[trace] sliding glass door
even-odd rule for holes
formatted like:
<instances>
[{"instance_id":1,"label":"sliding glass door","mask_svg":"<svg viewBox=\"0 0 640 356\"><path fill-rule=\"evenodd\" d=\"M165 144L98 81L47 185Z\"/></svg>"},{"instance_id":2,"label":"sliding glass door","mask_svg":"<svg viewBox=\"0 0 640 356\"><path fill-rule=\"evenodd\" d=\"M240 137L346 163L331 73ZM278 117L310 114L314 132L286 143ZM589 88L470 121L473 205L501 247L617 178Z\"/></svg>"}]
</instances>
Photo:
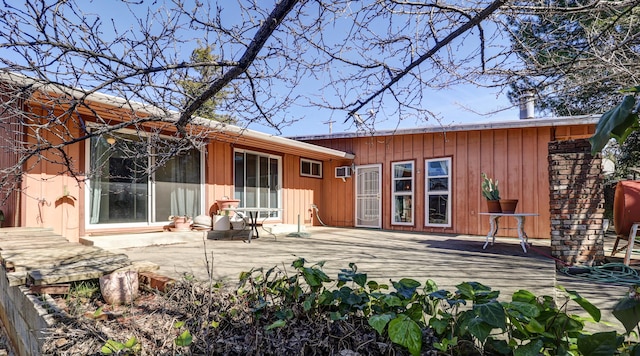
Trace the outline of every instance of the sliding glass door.
<instances>
[{"instance_id":1,"label":"sliding glass door","mask_svg":"<svg viewBox=\"0 0 640 356\"><path fill-rule=\"evenodd\" d=\"M192 149L165 160L155 171L150 169L156 162L154 157L162 157L164 153L168 152L169 146L156 145L150 149L145 139L133 134L117 133L107 136L94 137L90 140L89 155L89 170L93 173L88 182L89 202L87 211L89 227L103 227L110 224L147 225L167 222L170 215L181 215L196 216L204 213L203 204L202 154L198 150Z\"/></svg>"}]
</instances>

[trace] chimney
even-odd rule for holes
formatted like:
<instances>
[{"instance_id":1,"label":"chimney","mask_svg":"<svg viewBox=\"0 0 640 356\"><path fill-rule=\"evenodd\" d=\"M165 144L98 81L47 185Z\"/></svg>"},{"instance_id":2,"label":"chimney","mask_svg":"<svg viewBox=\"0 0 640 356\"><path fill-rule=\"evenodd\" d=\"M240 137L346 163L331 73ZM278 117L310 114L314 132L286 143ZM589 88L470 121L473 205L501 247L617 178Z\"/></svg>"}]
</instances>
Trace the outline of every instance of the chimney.
<instances>
[{"instance_id":1,"label":"chimney","mask_svg":"<svg viewBox=\"0 0 640 356\"><path fill-rule=\"evenodd\" d=\"M528 119L532 119L535 117L534 110L534 92L530 90L526 90L528 91L523 92L520 98L520 120Z\"/></svg>"}]
</instances>

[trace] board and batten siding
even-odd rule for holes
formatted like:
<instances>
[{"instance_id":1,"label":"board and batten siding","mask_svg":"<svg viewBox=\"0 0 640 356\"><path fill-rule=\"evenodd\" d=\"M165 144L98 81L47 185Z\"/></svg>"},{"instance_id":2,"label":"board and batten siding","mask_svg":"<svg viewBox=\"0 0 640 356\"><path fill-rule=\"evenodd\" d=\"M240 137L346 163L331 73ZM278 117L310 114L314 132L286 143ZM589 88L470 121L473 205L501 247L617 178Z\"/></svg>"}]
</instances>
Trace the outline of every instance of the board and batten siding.
<instances>
[{"instance_id":1,"label":"board and batten siding","mask_svg":"<svg viewBox=\"0 0 640 356\"><path fill-rule=\"evenodd\" d=\"M382 228L405 231L478 235L486 235L489 229L488 217L478 214L487 211L485 199L481 195L481 172L485 173L498 181L502 198L519 199L517 212L538 213L538 217L526 219L525 231L532 238L550 238L549 186L548 171L548 143L556 139L561 140L593 135L593 125L578 125L569 127L534 127L482 130L458 131L443 133L400 134L387 136L355 137L313 140L307 142L356 154L354 165L382 164ZM425 159L450 157L452 161L452 212L450 228L425 226ZM415 224L411 226L391 225L391 163L399 161L415 161ZM327 179L319 206L321 220L328 225L349 227L354 226L354 200L355 176L345 182L339 179ZM500 236L517 236L515 219L503 218L501 224Z\"/></svg>"}]
</instances>

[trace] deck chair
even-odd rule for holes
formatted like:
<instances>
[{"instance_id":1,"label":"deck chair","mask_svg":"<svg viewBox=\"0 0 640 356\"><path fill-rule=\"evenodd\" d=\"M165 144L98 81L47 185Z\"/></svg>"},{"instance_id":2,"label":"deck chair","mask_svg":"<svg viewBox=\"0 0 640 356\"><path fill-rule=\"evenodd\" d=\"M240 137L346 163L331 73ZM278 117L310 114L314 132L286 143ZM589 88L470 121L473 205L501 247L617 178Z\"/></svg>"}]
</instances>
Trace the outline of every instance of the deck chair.
<instances>
[{"instance_id":1,"label":"deck chair","mask_svg":"<svg viewBox=\"0 0 640 356\"><path fill-rule=\"evenodd\" d=\"M622 251L626 249L626 252L624 260L624 264L629 267L631 255L636 237L640 226L640 222L636 222L632 224L632 225L628 236L624 235L617 234L616 239L612 251L611 256L613 256L617 253ZM618 247L620 240L626 240L627 244L619 248Z\"/></svg>"}]
</instances>

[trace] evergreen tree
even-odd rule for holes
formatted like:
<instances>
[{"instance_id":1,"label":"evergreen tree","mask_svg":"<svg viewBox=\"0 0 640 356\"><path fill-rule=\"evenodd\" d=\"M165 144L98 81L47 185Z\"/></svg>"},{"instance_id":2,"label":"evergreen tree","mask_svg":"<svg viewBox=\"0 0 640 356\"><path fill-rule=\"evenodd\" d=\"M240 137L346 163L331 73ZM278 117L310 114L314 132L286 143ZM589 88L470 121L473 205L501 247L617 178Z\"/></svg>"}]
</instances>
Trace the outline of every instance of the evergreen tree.
<instances>
[{"instance_id":1,"label":"evergreen tree","mask_svg":"<svg viewBox=\"0 0 640 356\"><path fill-rule=\"evenodd\" d=\"M192 70L196 73L194 76L188 75L186 79L179 82L185 94L185 105L205 91L212 82L219 77L221 71L219 66L215 65L218 59L213 52L215 46L209 45L204 46L200 45L199 47L193 50L190 58L191 64L195 66ZM231 124L235 124L236 120L230 116L217 113L218 103L228 95L228 91L223 90L210 99L206 100L195 112L195 116Z\"/></svg>"},{"instance_id":2,"label":"evergreen tree","mask_svg":"<svg viewBox=\"0 0 640 356\"><path fill-rule=\"evenodd\" d=\"M509 93L510 100L515 104L524 90L534 90L537 94L536 106L538 110L557 116L600 114L617 104L621 96L618 90L640 81L640 9L623 2L605 1L605 6L595 9L585 6L586 1L578 0L547 0L546 4L549 8L566 9L566 11L538 11L529 16L518 16L510 19L512 48L524 64L524 68L518 71Z\"/></svg>"}]
</instances>

